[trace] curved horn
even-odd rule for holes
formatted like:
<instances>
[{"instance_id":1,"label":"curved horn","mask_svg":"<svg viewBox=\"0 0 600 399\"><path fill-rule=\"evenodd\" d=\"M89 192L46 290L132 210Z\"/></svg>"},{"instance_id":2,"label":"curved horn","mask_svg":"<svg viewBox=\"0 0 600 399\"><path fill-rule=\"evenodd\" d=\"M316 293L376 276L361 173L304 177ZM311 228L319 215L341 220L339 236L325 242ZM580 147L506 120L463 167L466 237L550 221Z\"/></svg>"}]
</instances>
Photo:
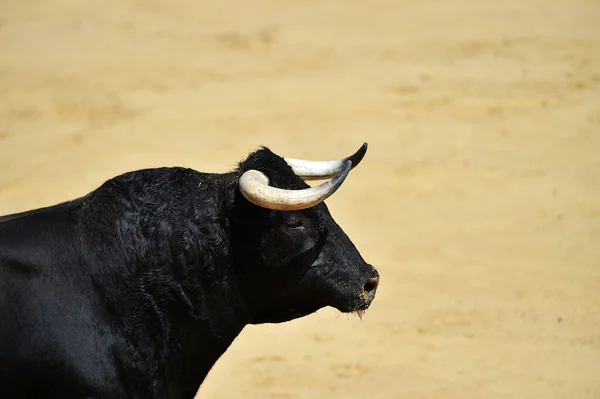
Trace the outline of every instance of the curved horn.
<instances>
[{"instance_id":1,"label":"curved horn","mask_svg":"<svg viewBox=\"0 0 600 399\"><path fill-rule=\"evenodd\" d=\"M265 208L275 210L299 210L309 208L320 203L333 194L342 185L350 170L352 165L351 161L347 161L339 173L332 179L317 186L298 190L291 190L278 188L269 186L269 179L265 174L257 170L251 170L244 172L240 178L239 183L240 190L244 197L255 205Z\"/></svg>"},{"instance_id":2,"label":"curved horn","mask_svg":"<svg viewBox=\"0 0 600 399\"><path fill-rule=\"evenodd\" d=\"M359 149L359 150L352 155L343 159L326 161L312 161L289 158L283 158L292 169L296 175L306 180L315 180L333 177L343 169L347 161L351 161L352 165L352 169L360 163L364 156L367 150L368 144L365 142Z\"/></svg>"}]
</instances>

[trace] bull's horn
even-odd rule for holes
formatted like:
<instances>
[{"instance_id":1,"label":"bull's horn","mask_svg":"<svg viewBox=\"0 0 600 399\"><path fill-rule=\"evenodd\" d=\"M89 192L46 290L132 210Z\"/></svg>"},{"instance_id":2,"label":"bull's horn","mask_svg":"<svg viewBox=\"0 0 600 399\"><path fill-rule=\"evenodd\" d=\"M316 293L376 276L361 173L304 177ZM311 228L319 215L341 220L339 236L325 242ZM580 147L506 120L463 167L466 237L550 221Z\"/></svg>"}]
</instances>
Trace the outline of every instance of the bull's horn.
<instances>
[{"instance_id":1,"label":"bull's horn","mask_svg":"<svg viewBox=\"0 0 600 399\"><path fill-rule=\"evenodd\" d=\"M283 189L269 186L269 179L265 174L257 170L251 170L244 172L240 178L239 183L240 190L244 197L255 205L265 208L275 210L299 210L309 208L320 203L330 196L341 186L348 174L352 166L351 161L346 161L340 172L332 179L317 186L303 189L295 190Z\"/></svg>"},{"instance_id":2,"label":"bull's horn","mask_svg":"<svg viewBox=\"0 0 600 399\"><path fill-rule=\"evenodd\" d=\"M297 176L301 177L305 180L315 180L327 178L331 178L340 172L344 167L347 161L352 161L352 168L356 167L362 160L367 150L368 144L364 143L356 153L346 158L338 160L322 161L312 161L289 158L283 158L292 169Z\"/></svg>"}]
</instances>

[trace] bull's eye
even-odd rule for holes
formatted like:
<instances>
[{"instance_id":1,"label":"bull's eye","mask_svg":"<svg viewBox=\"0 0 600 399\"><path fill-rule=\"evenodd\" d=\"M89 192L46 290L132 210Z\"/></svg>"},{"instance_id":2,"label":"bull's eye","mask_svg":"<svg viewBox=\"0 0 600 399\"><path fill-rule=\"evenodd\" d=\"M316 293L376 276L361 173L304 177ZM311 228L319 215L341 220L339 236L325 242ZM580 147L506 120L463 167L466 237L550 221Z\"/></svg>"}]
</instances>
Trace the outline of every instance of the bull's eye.
<instances>
[{"instance_id":1,"label":"bull's eye","mask_svg":"<svg viewBox=\"0 0 600 399\"><path fill-rule=\"evenodd\" d=\"M291 229L294 229L302 227L303 225L302 221L298 219L291 219L286 222L286 226Z\"/></svg>"}]
</instances>

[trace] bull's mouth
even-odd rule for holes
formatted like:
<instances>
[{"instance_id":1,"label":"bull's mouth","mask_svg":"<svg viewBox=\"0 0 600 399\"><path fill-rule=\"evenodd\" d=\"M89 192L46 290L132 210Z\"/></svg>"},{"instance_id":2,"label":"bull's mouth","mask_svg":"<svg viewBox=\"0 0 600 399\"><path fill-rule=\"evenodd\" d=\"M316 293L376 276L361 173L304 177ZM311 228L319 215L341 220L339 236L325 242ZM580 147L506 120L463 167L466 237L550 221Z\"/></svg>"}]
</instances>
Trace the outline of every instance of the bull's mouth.
<instances>
[{"instance_id":1,"label":"bull's mouth","mask_svg":"<svg viewBox=\"0 0 600 399\"><path fill-rule=\"evenodd\" d=\"M368 299L361 295L356 297L340 306L334 306L337 310L345 314L354 314L360 318L361 322L363 316L370 307L372 303L373 299L371 298Z\"/></svg>"},{"instance_id":2,"label":"bull's mouth","mask_svg":"<svg viewBox=\"0 0 600 399\"><path fill-rule=\"evenodd\" d=\"M347 313L360 312L358 311L364 312L370 308L371 302L367 302L367 303L360 301L352 301L351 303L345 304L341 306L335 306L336 309L343 313Z\"/></svg>"},{"instance_id":3,"label":"bull's mouth","mask_svg":"<svg viewBox=\"0 0 600 399\"><path fill-rule=\"evenodd\" d=\"M352 315L356 315L360 320L362 323L364 314L366 313L370 306L370 304L366 304L357 306L339 307L334 307L339 311L344 314Z\"/></svg>"},{"instance_id":4,"label":"bull's mouth","mask_svg":"<svg viewBox=\"0 0 600 399\"><path fill-rule=\"evenodd\" d=\"M371 302L369 302L369 303L354 310L350 313L357 315L361 322L363 321L363 316L369 308L371 304Z\"/></svg>"}]
</instances>

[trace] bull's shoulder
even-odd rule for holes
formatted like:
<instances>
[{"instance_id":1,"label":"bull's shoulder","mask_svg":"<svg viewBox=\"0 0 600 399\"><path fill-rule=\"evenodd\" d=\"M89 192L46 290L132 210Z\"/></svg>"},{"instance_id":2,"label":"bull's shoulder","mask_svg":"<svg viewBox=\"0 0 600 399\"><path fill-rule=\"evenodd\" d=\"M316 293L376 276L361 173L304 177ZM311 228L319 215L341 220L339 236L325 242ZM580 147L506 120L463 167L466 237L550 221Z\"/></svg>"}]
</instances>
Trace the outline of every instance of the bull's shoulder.
<instances>
[{"instance_id":1,"label":"bull's shoulder","mask_svg":"<svg viewBox=\"0 0 600 399\"><path fill-rule=\"evenodd\" d=\"M110 179L88 195L84 203L84 208L88 213L91 209L104 212L99 216L108 217L113 216L126 217L132 212L141 218L157 216L164 217L186 217L192 214L202 213L207 214L220 212L220 207L224 198L224 189L217 175L201 173L192 169L179 167L165 167L161 168L143 169L125 173Z\"/></svg>"},{"instance_id":2,"label":"bull's shoulder","mask_svg":"<svg viewBox=\"0 0 600 399\"><path fill-rule=\"evenodd\" d=\"M206 174L188 168L170 167L138 170L117 176L107 181L87 196L83 202L79 214L79 230L85 254L95 262L99 259L106 259L109 254L111 259L121 259L128 268L140 266L149 267L177 263L194 266L198 270L204 270L227 258L229 250L228 234L229 230L224 204L227 200L227 190L220 175Z\"/></svg>"},{"instance_id":3,"label":"bull's shoulder","mask_svg":"<svg viewBox=\"0 0 600 399\"><path fill-rule=\"evenodd\" d=\"M225 196L223 186L216 175L204 174L191 169L178 167L165 167L163 168L143 169L122 174L107 181L87 196L82 203L81 215L81 225L90 230L95 230L99 233L107 233L109 238L120 234L133 235L139 238L161 233L167 235L172 232L200 225L207 226L220 222L223 218Z\"/></svg>"}]
</instances>

